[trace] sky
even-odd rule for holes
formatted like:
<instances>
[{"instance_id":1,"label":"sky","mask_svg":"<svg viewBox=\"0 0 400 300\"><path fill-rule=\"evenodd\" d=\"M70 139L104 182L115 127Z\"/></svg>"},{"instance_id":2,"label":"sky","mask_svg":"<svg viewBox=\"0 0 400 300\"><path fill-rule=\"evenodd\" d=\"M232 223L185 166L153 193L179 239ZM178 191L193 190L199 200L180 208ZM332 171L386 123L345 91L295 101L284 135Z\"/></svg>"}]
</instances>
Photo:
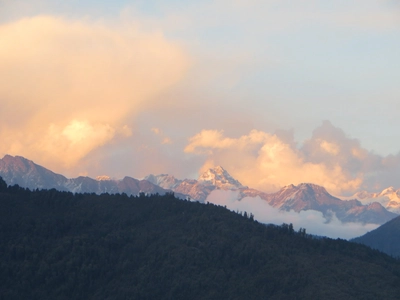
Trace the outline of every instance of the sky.
<instances>
[{"instance_id":1,"label":"sky","mask_svg":"<svg viewBox=\"0 0 400 300\"><path fill-rule=\"evenodd\" d=\"M129 176L140 178L150 174L168 173L180 178L195 178L206 168L221 165L242 184L268 192L273 192L286 185L307 182L323 185L334 195L351 195L360 190L379 191L389 186L400 188L400 83L400 2L392 0L302 1L270 0L165 1L21 0L0 0L0 155L20 155L67 177L108 175L114 178Z\"/></svg>"}]
</instances>

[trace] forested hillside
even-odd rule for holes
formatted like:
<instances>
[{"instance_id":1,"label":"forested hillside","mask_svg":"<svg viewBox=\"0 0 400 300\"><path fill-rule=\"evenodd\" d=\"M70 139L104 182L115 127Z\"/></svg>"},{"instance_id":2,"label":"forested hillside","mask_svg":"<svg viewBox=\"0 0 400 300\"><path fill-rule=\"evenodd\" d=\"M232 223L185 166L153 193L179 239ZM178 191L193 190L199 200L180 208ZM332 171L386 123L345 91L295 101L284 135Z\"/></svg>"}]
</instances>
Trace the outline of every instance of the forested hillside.
<instances>
[{"instance_id":1,"label":"forested hillside","mask_svg":"<svg viewBox=\"0 0 400 300\"><path fill-rule=\"evenodd\" d=\"M257 223L249 216L236 213L221 207L174 199L174 194L132 197L123 194L109 195L75 194L53 190L31 191L16 186L8 187L0 179L0 299L233 299L397 299L400 292L400 265L399 261L370 248L342 240L314 239L301 232L294 232L290 225L276 226Z\"/></svg>"},{"instance_id":2,"label":"forested hillside","mask_svg":"<svg viewBox=\"0 0 400 300\"><path fill-rule=\"evenodd\" d=\"M374 230L352 240L354 242L366 245L398 258L400 257L400 217L397 217Z\"/></svg>"}]
</instances>

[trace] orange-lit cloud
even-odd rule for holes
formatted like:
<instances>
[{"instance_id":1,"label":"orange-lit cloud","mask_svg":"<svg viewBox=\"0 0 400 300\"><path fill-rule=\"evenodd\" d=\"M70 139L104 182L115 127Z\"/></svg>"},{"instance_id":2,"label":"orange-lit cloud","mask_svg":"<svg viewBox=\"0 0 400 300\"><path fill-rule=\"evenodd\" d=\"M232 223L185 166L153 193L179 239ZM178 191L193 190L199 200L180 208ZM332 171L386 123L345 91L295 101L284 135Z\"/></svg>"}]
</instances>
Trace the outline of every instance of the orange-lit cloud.
<instances>
[{"instance_id":1,"label":"orange-lit cloud","mask_svg":"<svg viewBox=\"0 0 400 300\"><path fill-rule=\"evenodd\" d=\"M334 126L328 121L324 121L321 126L317 127L310 138L298 145L294 139L293 132L278 131L276 134L255 130L236 138L229 137L221 130L203 130L189 139L184 151L202 159L203 164L199 169L200 174L210 167L221 165L234 177L247 186L268 192L273 192L286 185L309 182L324 186L331 193L338 196L349 196L360 190L379 191L390 186L398 187L398 179L400 175L400 154L383 157L363 148L358 140L347 136L343 130Z\"/></svg>"},{"instance_id":2,"label":"orange-lit cloud","mask_svg":"<svg viewBox=\"0 0 400 300\"><path fill-rule=\"evenodd\" d=\"M189 140L189 144L185 147L185 152L204 155L206 159L205 165L210 168L211 164L225 166L233 176L245 185L265 191L274 191L287 184L298 184L302 182L311 182L325 186L330 191L334 193L340 193L344 191L353 191L360 187L362 180L361 174L353 176L338 162L334 164L329 164L322 161L317 162L309 161L300 150L283 141L277 136L265 132L254 130L249 133L238 138L231 138L225 137L222 131L204 130ZM332 143L325 142L325 148L321 148L321 140L317 144L319 149L330 156L339 154L339 148Z\"/></svg>"},{"instance_id":3,"label":"orange-lit cloud","mask_svg":"<svg viewBox=\"0 0 400 300\"><path fill-rule=\"evenodd\" d=\"M161 140L161 144L172 144L172 142L171 138L167 137L162 131L161 129L157 128L152 128L151 130L155 135L159 136Z\"/></svg>"},{"instance_id":4,"label":"orange-lit cloud","mask_svg":"<svg viewBox=\"0 0 400 300\"><path fill-rule=\"evenodd\" d=\"M0 25L0 137L3 141L0 146L0 154L10 153L25 156L56 170L67 166L71 167L93 150L113 140L117 136L122 137L131 136L132 130L126 121L146 109L155 95L177 83L183 76L189 64L189 58L181 47L165 38L160 32L145 32L138 30L138 24L109 25L99 21L86 20L72 20L47 16L38 16Z\"/></svg>"},{"instance_id":5,"label":"orange-lit cloud","mask_svg":"<svg viewBox=\"0 0 400 300\"><path fill-rule=\"evenodd\" d=\"M340 150L339 146L333 143L330 143L324 140L322 140L320 144L320 147L327 152L332 155L336 155L338 154Z\"/></svg>"}]
</instances>

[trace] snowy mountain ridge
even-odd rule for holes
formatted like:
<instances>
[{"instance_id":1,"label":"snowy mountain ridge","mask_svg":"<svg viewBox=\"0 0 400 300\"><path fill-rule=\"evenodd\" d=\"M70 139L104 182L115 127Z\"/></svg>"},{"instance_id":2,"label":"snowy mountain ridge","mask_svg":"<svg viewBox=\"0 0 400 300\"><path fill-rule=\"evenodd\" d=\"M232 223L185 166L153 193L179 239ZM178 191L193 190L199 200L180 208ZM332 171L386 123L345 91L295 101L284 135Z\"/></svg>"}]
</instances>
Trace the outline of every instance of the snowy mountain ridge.
<instances>
[{"instance_id":1,"label":"snowy mountain ridge","mask_svg":"<svg viewBox=\"0 0 400 300\"><path fill-rule=\"evenodd\" d=\"M396 189L393 187L389 187L378 193L370 193L366 191L361 191L354 194L351 198L356 199L360 201L364 204L369 204L373 202L377 202L384 206L388 210L395 213L400 214L400 189Z\"/></svg>"},{"instance_id":2,"label":"snowy mountain ridge","mask_svg":"<svg viewBox=\"0 0 400 300\"><path fill-rule=\"evenodd\" d=\"M231 190L247 188L247 187L242 185L239 181L233 178L224 168L220 166L217 166L213 168L210 168L201 175L199 177L197 181L206 184L210 184L215 186L218 188L227 190Z\"/></svg>"},{"instance_id":3,"label":"snowy mountain ridge","mask_svg":"<svg viewBox=\"0 0 400 300\"><path fill-rule=\"evenodd\" d=\"M150 194L163 194L173 191L177 197L182 199L189 198L203 203L207 201L207 197L215 190L231 192L237 192L237 202L246 197L258 197L274 207L284 211L292 210L296 212L307 210L314 210L322 212L325 217L333 213L343 222L356 222L382 224L398 215L389 211L378 202L374 201L365 202L366 197L362 202L356 199L344 200L330 195L324 187L309 183L303 183L296 186L292 184L284 187L277 192L270 194L243 186L239 181L235 179L221 166L210 168L200 175L198 180L192 179L180 180L171 175L165 174L147 176L142 180L126 177L120 180L116 180L106 176L97 177L97 180L87 177L67 178L42 167L29 160L19 156L14 157L7 155L0 161L0 176L10 185L16 184L32 189L49 189L53 188L64 191L70 191L76 193L125 193L129 195L136 195L142 192ZM396 202L398 198L393 198L394 189L387 189L378 195L392 195L389 206Z\"/></svg>"},{"instance_id":4,"label":"snowy mountain ridge","mask_svg":"<svg viewBox=\"0 0 400 300\"><path fill-rule=\"evenodd\" d=\"M130 177L126 177L120 180L114 180L107 176L103 176L97 177L97 180L87 177L80 176L80 177L68 179L62 175L53 172L27 159L20 156L14 156L7 155L0 159L0 175L8 185L18 184L19 186L31 189L50 189L54 188L61 191L69 191L75 193L125 193L129 195L136 195L142 192L152 194L158 193L163 194L171 191L162 188L145 180L138 180ZM184 195L178 195L184 198Z\"/></svg>"},{"instance_id":5,"label":"snowy mountain ridge","mask_svg":"<svg viewBox=\"0 0 400 300\"><path fill-rule=\"evenodd\" d=\"M175 178L174 176L166 174L162 174L156 175L151 174L144 177L144 180L146 180L165 189L173 189L177 187L182 181Z\"/></svg>"}]
</instances>

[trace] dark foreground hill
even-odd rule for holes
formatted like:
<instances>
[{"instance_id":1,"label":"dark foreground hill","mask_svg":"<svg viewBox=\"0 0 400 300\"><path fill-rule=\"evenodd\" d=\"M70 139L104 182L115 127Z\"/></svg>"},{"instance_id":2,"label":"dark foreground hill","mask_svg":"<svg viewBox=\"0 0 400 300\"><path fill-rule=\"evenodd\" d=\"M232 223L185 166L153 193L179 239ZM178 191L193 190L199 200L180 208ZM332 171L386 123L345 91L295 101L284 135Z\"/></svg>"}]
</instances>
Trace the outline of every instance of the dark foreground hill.
<instances>
[{"instance_id":1,"label":"dark foreground hill","mask_svg":"<svg viewBox=\"0 0 400 300\"><path fill-rule=\"evenodd\" d=\"M351 240L354 242L366 245L379 250L395 257L400 257L400 217L398 217L373 230L360 237Z\"/></svg>"},{"instance_id":2,"label":"dark foreground hill","mask_svg":"<svg viewBox=\"0 0 400 300\"><path fill-rule=\"evenodd\" d=\"M399 261L365 246L340 240L314 239L293 231L291 226L266 226L258 223L249 218L220 207L175 199L172 194L161 196L142 196L78 194L53 190L31 192L17 186L7 187L0 179L0 299L349 299L397 299L400 292L400 265Z\"/></svg>"}]
</instances>

